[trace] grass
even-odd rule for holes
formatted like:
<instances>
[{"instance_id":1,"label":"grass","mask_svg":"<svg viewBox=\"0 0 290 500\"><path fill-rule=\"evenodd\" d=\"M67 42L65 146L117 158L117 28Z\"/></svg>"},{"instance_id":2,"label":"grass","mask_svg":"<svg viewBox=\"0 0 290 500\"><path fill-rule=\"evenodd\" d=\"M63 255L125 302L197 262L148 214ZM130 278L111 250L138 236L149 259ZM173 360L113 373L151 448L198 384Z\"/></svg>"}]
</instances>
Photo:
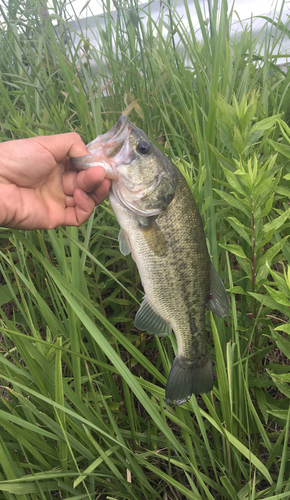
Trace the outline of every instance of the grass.
<instances>
[{"instance_id":1,"label":"grass","mask_svg":"<svg viewBox=\"0 0 290 500\"><path fill-rule=\"evenodd\" d=\"M111 127L123 111L148 134L151 140L176 163L187 179L201 211L212 259L227 287L231 300L231 314L223 321L206 312L210 348L217 375L213 393L193 398L181 407L169 407L164 400L164 389L177 344L173 335L162 340L135 330L132 323L143 295L137 269L130 256L125 257L118 252L118 225L106 200L93 216L83 227L30 232L1 229L0 265L1 269L0 304L1 321L0 488L4 500L123 498L128 499L190 499L197 500L289 499L289 359L290 252L289 227L290 130L288 120L290 74L278 65L276 47L280 54L290 26L281 24L281 9L263 29L269 36L254 38L251 19L239 39L230 39L231 17L226 1L212 0L210 24L205 24L199 2L195 1L203 42L199 42L188 4L185 0L186 17L182 20L172 6L169 17L165 8L156 21L134 1L116 3L117 19L109 15L108 4L104 1L105 29L99 28L99 43L94 47L83 32L77 47L72 42L76 33L70 30L64 3L55 1L49 15L41 4L11 2L2 14L0 68L0 141L77 130L86 143Z\"/></svg>"}]
</instances>

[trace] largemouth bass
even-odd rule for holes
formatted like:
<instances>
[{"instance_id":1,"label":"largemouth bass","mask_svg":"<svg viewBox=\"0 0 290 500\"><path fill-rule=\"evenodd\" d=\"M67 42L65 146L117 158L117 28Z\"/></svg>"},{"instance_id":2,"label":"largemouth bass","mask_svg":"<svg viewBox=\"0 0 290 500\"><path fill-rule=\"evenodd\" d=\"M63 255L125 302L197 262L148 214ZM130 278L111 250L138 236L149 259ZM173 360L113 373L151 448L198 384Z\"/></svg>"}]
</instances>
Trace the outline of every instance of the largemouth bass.
<instances>
[{"instance_id":1,"label":"largemouth bass","mask_svg":"<svg viewBox=\"0 0 290 500\"><path fill-rule=\"evenodd\" d=\"M99 136L88 145L89 154L83 157L71 159L78 169L88 168L95 165L102 165L106 170L106 175L113 180L109 196L109 200L121 228L119 235L120 250L125 256L131 252L137 266L145 293L143 301L135 319L135 326L139 329L158 336L169 335L173 329L177 340L178 352L173 362L166 387L165 395L167 403L179 405L185 402L194 394L201 394L212 390L214 379L211 357L207 347L207 334L205 324L205 310L206 306L221 317L227 316L230 308L227 294L223 284L212 264L208 252L200 213L185 178L175 166L146 136L143 131L137 128L123 114L114 127L105 134Z\"/></svg>"}]
</instances>

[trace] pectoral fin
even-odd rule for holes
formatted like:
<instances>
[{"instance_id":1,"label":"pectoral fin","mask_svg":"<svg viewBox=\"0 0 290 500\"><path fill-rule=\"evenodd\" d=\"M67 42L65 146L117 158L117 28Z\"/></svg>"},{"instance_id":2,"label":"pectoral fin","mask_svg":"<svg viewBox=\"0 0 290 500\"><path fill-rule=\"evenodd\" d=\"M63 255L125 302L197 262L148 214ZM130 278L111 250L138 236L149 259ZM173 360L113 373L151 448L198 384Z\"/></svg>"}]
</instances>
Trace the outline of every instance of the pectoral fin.
<instances>
[{"instance_id":1,"label":"pectoral fin","mask_svg":"<svg viewBox=\"0 0 290 500\"><path fill-rule=\"evenodd\" d=\"M228 296L222 281L219 276L212 263L210 263L210 298L207 304L208 309L209 309L220 317L224 317L227 316L230 310L230 306Z\"/></svg>"},{"instance_id":2,"label":"pectoral fin","mask_svg":"<svg viewBox=\"0 0 290 500\"><path fill-rule=\"evenodd\" d=\"M141 306L136 315L134 324L136 328L158 336L164 336L169 335L172 331L171 327L154 311L148 301L146 296L142 300Z\"/></svg>"},{"instance_id":3,"label":"pectoral fin","mask_svg":"<svg viewBox=\"0 0 290 500\"><path fill-rule=\"evenodd\" d=\"M154 217L140 219L139 226L150 250L156 255L161 257L167 254L168 250L166 241L164 236Z\"/></svg>"},{"instance_id":4,"label":"pectoral fin","mask_svg":"<svg viewBox=\"0 0 290 500\"><path fill-rule=\"evenodd\" d=\"M119 248L121 253L125 256L130 254L131 252L131 250L129 244L128 239L124 230L121 228L119 232L118 238L119 244Z\"/></svg>"}]
</instances>

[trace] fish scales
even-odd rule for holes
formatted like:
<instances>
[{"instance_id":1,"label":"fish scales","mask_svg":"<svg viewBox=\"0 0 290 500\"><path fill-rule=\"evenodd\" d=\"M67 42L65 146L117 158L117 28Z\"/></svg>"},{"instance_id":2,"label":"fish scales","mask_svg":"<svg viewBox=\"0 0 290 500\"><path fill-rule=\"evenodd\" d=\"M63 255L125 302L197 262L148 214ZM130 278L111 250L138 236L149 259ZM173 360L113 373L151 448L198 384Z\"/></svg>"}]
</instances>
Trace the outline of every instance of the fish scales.
<instances>
[{"instance_id":1,"label":"fish scales","mask_svg":"<svg viewBox=\"0 0 290 500\"><path fill-rule=\"evenodd\" d=\"M214 378L211 358L207 346L207 334L205 324L205 310L206 306L222 318L229 313L229 301L223 284L210 261L205 238L202 221L198 208L186 181L174 164L153 145L143 132L130 123L125 116L121 116L115 126L105 134L98 137L88 145L89 155L71 160L77 168L82 169L97 165L103 165L107 171L107 177L112 178L112 185L109 195L110 202L121 228L119 236L120 250L125 255L131 252L137 266L145 292L145 296L135 319L135 327L160 336L171 334L172 328L177 338L178 351L171 368L165 391L166 401L171 404L181 404L187 401L192 394L200 394L212 390Z\"/></svg>"},{"instance_id":2,"label":"fish scales","mask_svg":"<svg viewBox=\"0 0 290 500\"><path fill-rule=\"evenodd\" d=\"M205 326L205 308L209 299L210 287L209 257L200 214L186 181L180 172L176 168L177 184L174 198L166 210L157 217L156 223L165 239L167 250L162 256L154 252L148 243L147 231L152 232L152 239L158 239L158 232L155 225L151 228L140 225L140 217L122 206L115 206L118 202L114 196L110 194L110 202L120 225L127 235L133 258L136 262L146 296L154 311L169 323L176 336L178 345L178 356L190 365L208 363L207 334ZM179 401L180 397L174 401Z\"/></svg>"}]
</instances>

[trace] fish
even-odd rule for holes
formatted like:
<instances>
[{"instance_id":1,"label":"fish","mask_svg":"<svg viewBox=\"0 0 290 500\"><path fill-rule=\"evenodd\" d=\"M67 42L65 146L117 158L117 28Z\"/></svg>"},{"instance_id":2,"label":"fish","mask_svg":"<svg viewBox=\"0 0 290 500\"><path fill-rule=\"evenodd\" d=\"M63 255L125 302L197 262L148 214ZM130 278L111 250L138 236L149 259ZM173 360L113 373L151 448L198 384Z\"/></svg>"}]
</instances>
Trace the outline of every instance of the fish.
<instances>
[{"instance_id":1,"label":"fish","mask_svg":"<svg viewBox=\"0 0 290 500\"><path fill-rule=\"evenodd\" d=\"M116 123L107 133L100 135L88 145L88 155L71 159L74 166L79 170L101 165L105 168L107 177L112 179L109 200L120 227L118 239L120 251L124 255L131 253L138 269L145 294L135 318L134 326L138 329L160 337L168 335L173 331L177 340L177 354L173 361L165 389L165 399L168 404L180 405L189 400L192 394L196 395L211 392L214 382L214 375L211 357L207 344L208 334L206 330L205 315L206 307L220 317L225 317L230 311L229 299L223 283L210 260L201 216L187 181L175 165L148 138L143 131L132 124L123 114Z\"/></svg>"}]
</instances>

